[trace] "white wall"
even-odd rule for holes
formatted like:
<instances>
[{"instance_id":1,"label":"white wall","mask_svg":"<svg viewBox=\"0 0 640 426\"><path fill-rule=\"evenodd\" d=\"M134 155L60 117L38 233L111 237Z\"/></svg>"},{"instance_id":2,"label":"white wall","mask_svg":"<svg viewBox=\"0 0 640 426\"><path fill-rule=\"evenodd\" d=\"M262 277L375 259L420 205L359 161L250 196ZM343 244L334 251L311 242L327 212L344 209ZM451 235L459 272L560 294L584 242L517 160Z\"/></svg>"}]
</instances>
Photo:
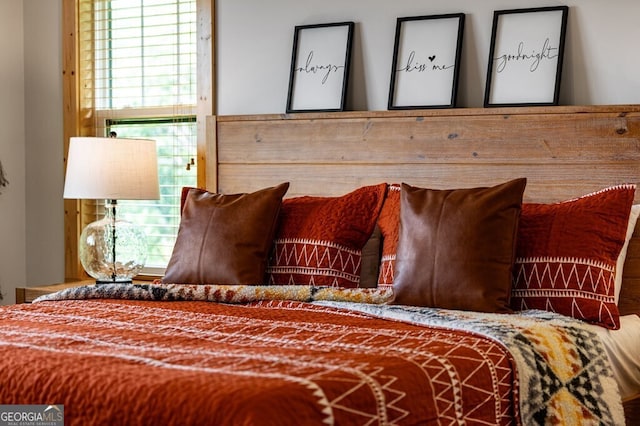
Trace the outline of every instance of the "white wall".
<instances>
[{"instance_id":1,"label":"white wall","mask_svg":"<svg viewBox=\"0 0 640 426\"><path fill-rule=\"evenodd\" d=\"M640 55L635 53L640 34L640 2L633 0L604 1L600 0L525 0L486 0L480 1L458 0L348 0L326 0L322 2L311 0L216 0L218 114L268 113L285 112L294 25L300 25L351 20L356 23L349 95L346 106L353 110L386 110L396 21L396 17L462 12L466 14L458 103L462 107L482 107L494 10L563 5L570 6L560 103L574 105L640 103Z\"/></svg>"},{"instance_id":2,"label":"white wall","mask_svg":"<svg viewBox=\"0 0 640 426\"><path fill-rule=\"evenodd\" d=\"M25 29L24 33L26 158L26 249L27 253L26 266L27 270L26 281L29 286L52 284L64 281L64 205L62 196L63 190L63 127L62 74L62 0L24 0Z\"/></svg>"},{"instance_id":3,"label":"white wall","mask_svg":"<svg viewBox=\"0 0 640 426\"><path fill-rule=\"evenodd\" d=\"M62 190L63 186L61 44L61 0L0 0L0 53L2 60L0 67L0 159L6 171L9 183L0 196L0 291L3 296L2 304L15 303L15 287L61 282L64 277L64 242Z\"/></svg>"},{"instance_id":4,"label":"white wall","mask_svg":"<svg viewBox=\"0 0 640 426\"><path fill-rule=\"evenodd\" d=\"M26 285L26 247L25 232L26 222L25 135L24 82L23 43L23 17L22 0L1 0L0 5L0 51L2 58L0 69L0 158L10 184L1 190L0 199L0 290L4 299L1 303L14 303L14 287Z\"/></svg>"}]
</instances>

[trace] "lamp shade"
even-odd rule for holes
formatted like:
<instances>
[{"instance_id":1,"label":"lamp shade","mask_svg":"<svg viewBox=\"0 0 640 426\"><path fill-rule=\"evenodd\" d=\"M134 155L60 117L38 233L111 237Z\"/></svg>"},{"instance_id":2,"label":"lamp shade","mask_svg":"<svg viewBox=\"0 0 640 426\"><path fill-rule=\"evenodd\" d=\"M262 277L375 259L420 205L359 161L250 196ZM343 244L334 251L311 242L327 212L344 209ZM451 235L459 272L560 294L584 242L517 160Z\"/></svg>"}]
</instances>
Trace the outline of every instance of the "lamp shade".
<instances>
[{"instance_id":1,"label":"lamp shade","mask_svg":"<svg viewBox=\"0 0 640 426\"><path fill-rule=\"evenodd\" d=\"M96 137L72 137L70 141L64 191L64 198L130 200L159 199L159 190L156 145L154 140Z\"/></svg>"}]
</instances>

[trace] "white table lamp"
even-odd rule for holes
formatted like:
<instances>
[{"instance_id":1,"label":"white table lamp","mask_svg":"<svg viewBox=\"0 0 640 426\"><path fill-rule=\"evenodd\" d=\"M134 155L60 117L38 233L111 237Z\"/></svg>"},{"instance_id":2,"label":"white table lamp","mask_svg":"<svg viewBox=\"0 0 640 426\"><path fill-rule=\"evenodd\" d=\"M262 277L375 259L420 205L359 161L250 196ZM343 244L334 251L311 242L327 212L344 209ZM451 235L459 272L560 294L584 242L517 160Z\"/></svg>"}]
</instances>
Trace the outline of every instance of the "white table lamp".
<instances>
[{"instance_id":1,"label":"white table lamp","mask_svg":"<svg viewBox=\"0 0 640 426\"><path fill-rule=\"evenodd\" d=\"M90 137L72 137L70 141L63 198L80 199L106 199L104 218L88 225L82 232L79 243L79 254L82 265L88 274L96 279L96 283L130 283L133 277L141 271L146 260L147 249L146 238L142 230L131 223L117 218L116 213L117 200L136 200L159 199L159 190L156 145L154 140Z\"/></svg>"}]
</instances>

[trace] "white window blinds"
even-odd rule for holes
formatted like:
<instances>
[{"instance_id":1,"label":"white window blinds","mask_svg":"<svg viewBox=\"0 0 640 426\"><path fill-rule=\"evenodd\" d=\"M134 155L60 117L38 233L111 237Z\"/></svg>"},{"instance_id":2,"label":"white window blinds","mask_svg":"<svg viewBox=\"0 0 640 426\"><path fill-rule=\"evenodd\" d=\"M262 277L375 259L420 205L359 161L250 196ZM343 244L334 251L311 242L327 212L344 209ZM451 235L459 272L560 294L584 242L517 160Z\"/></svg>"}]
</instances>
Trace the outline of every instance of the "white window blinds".
<instances>
[{"instance_id":1,"label":"white window blinds","mask_svg":"<svg viewBox=\"0 0 640 426\"><path fill-rule=\"evenodd\" d=\"M97 109L140 108L185 105L195 105L196 63L196 0L97 0L95 12L95 40L94 47L96 79L95 102Z\"/></svg>"}]
</instances>

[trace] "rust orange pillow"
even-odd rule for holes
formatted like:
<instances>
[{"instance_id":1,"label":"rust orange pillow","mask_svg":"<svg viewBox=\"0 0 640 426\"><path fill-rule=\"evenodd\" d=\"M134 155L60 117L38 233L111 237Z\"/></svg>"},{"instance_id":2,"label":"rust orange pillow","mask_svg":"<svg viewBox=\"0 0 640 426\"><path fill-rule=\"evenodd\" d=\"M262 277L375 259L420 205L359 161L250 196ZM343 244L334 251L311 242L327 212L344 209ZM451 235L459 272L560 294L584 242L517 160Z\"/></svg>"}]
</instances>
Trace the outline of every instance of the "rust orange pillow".
<instances>
[{"instance_id":1,"label":"rust orange pillow","mask_svg":"<svg viewBox=\"0 0 640 426\"><path fill-rule=\"evenodd\" d=\"M276 235L269 265L267 269L269 284L325 285L352 288L359 287L361 268L362 250L373 231L385 196L387 184L380 184L361 188L340 197L297 197L284 200L282 205L279 228Z\"/></svg>"},{"instance_id":2,"label":"rust orange pillow","mask_svg":"<svg viewBox=\"0 0 640 426\"><path fill-rule=\"evenodd\" d=\"M572 200L554 204L524 204L520 220L511 304L512 308L517 310L532 309L548 310L613 329L619 328L619 312L615 302L614 284L617 258L624 244L629 216L635 193L635 185L623 185L613 187Z\"/></svg>"},{"instance_id":3,"label":"rust orange pillow","mask_svg":"<svg viewBox=\"0 0 640 426\"><path fill-rule=\"evenodd\" d=\"M394 275L394 269L398 240L400 201L401 186L398 184L390 184L378 219L378 223L382 236L382 251L379 269L378 284L379 287L387 287L393 285Z\"/></svg>"},{"instance_id":4,"label":"rust orange pillow","mask_svg":"<svg viewBox=\"0 0 640 426\"><path fill-rule=\"evenodd\" d=\"M266 267L283 197L289 187L289 183L284 183L275 187L263 189L252 193L227 195L212 193L202 189L190 188L183 191L184 198L181 213L181 220L175 245L163 279L163 283L218 284L264 284Z\"/></svg>"}]
</instances>

